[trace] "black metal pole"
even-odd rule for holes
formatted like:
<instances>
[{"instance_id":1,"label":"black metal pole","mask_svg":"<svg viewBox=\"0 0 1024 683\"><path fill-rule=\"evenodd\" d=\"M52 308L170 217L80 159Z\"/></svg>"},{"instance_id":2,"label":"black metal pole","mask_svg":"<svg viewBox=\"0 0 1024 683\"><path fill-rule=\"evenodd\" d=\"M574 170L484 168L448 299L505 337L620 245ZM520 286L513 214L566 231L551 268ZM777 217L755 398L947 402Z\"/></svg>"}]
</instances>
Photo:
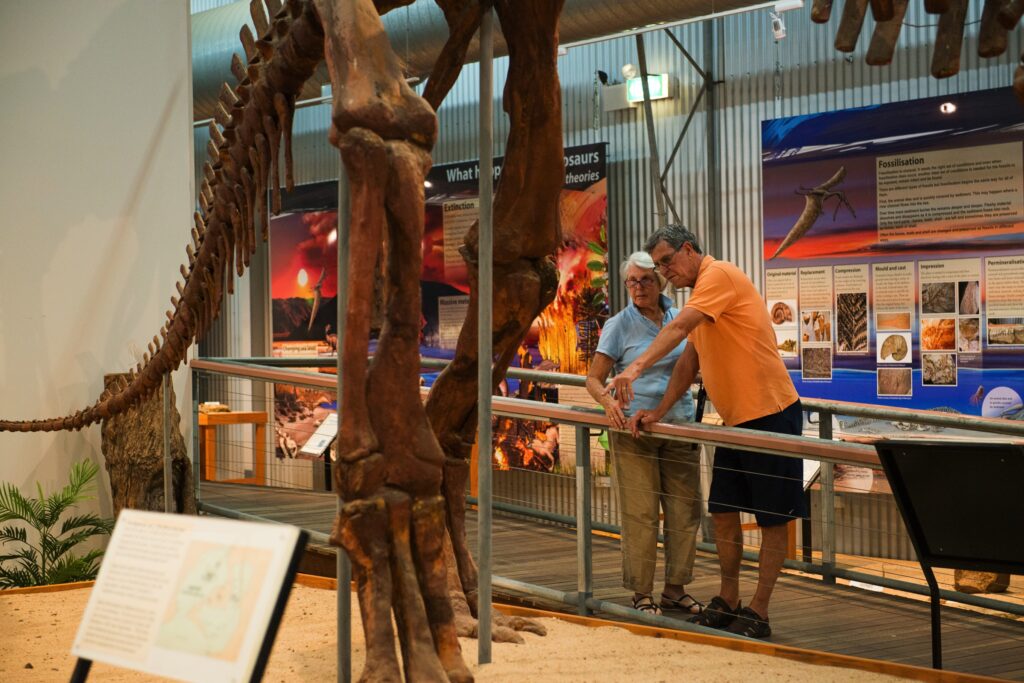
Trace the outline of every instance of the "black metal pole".
<instances>
[{"instance_id":1,"label":"black metal pole","mask_svg":"<svg viewBox=\"0 0 1024 683\"><path fill-rule=\"evenodd\" d=\"M82 658L78 658L69 683L84 683L86 680L92 664L92 660Z\"/></svg>"},{"instance_id":2,"label":"black metal pole","mask_svg":"<svg viewBox=\"0 0 1024 683\"><path fill-rule=\"evenodd\" d=\"M938 585L931 567L922 562L921 566L930 590L931 602L932 659L932 665L934 669L942 669L941 625L940 620L940 594Z\"/></svg>"}]
</instances>

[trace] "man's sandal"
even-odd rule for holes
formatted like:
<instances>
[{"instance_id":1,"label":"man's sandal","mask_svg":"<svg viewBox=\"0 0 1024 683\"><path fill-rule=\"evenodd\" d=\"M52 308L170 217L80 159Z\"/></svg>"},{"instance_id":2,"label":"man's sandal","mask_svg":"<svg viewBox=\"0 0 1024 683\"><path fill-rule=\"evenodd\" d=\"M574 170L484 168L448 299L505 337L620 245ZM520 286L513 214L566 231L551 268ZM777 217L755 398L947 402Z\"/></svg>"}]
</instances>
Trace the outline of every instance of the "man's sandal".
<instances>
[{"instance_id":1,"label":"man's sandal","mask_svg":"<svg viewBox=\"0 0 1024 683\"><path fill-rule=\"evenodd\" d=\"M653 601L650 595L643 595L641 596L634 596L632 600L632 605L634 609L647 614L657 615L661 615L661 609Z\"/></svg>"},{"instance_id":2,"label":"man's sandal","mask_svg":"<svg viewBox=\"0 0 1024 683\"><path fill-rule=\"evenodd\" d=\"M734 620L725 630L731 633L742 635L751 638L763 639L771 636L771 629L769 623L769 618L761 616L756 612L748 607L743 607L738 610Z\"/></svg>"},{"instance_id":3,"label":"man's sandal","mask_svg":"<svg viewBox=\"0 0 1024 683\"><path fill-rule=\"evenodd\" d=\"M724 599L719 596L715 596L708 604L701 613L688 620L692 623L715 629L724 629L732 624L741 608L739 604L736 610L733 610Z\"/></svg>"},{"instance_id":4,"label":"man's sandal","mask_svg":"<svg viewBox=\"0 0 1024 683\"><path fill-rule=\"evenodd\" d=\"M704 610L704 605L686 592L678 598L672 598L663 593L661 593L660 606L663 610L668 610L679 611L693 615L700 615Z\"/></svg>"}]
</instances>

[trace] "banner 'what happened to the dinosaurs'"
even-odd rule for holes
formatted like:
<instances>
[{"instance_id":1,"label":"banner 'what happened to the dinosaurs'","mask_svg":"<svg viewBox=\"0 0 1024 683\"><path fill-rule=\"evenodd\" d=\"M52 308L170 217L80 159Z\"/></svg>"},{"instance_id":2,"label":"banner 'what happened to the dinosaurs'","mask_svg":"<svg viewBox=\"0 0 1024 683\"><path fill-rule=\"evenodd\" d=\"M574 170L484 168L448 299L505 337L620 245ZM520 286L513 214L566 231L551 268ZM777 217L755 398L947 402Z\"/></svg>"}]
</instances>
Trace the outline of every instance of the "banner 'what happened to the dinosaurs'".
<instances>
[{"instance_id":1,"label":"banner 'what happened to the dinosaurs'","mask_svg":"<svg viewBox=\"0 0 1024 683\"><path fill-rule=\"evenodd\" d=\"M587 373L602 323L607 317L607 236L606 147L604 143L565 149L565 183L561 199L562 244L557 256L561 282L556 300L535 323L513 364L583 374ZM336 293L337 289L336 255L337 187L334 181L302 186L284 197L285 212L271 221L270 251L273 351L276 356L333 356L337 347ZM426 357L451 358L468 306L469 282L460 250L465 234L477 217L479 164L474 161L433 166L425 190L427 200L423 246L421 353ZM334 407L333 396L325 392L278 386L275 417L279 457L302 457L301 447ZM550 470L558 461L558 432L547 425L514 426L501 431L499 441L512 432L505 447L510 464ZM508 382L500 388L507 393L546 393L549 400L557 399L553 389ZM378 331L383 322L383 300L374 307L373 331ZM495 179L500 182L501 157L494 159ZM424 372L424 380L429 386L436 373ZM383 283L374 290L382 296Z\"/></svg>"},{"instance_id":2,"label":"banner 'what happened to the dinosaurs'","mask_svg":"<svg viewBox=\"0 0 1024 683\"><path fill-rule=\"evenodd\" d=\"M979 92L766 121L762 123L765 295L780 351L802 396L928 409L945 408L972 415L1022 419L1024 388L1024 133L1020 106L1009 89Z\"/></svg>"}]
</instances>

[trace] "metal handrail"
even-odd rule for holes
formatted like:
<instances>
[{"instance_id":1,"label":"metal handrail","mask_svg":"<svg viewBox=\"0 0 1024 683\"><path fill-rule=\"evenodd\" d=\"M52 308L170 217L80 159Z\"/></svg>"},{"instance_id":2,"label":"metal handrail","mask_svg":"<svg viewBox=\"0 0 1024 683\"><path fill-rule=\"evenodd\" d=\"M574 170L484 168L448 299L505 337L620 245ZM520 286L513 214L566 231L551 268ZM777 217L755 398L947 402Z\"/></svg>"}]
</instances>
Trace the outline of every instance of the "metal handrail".
<instances>
[{"instance_id":1,"label":"metal handrail","mask_svg":"<svg viewBox=\"0 0 1024 683\"><path fill-rule=\"evenodd\" d=\"M841 463L881 469L874 449L868 445L831 440L831 419L822 421L822 438L818 439L699 424L683 425L655 424L650 431L665 438L723 446L738 446L748 450L821 460L823 473L830 472L832 464ZM589 489L590 467L580 466L588 462L589 440L580 435L591 428L609 429L609 422L601 410L502 397L493 397L493 413L505 416L575 425L577 429L577 486ZM336 390L336 377L257 365L251 361L194 359L189 363L193 372L213 372L241 378L287 383L293 385ZM927 586L835 566L833 553L834 539L827 531L822 540L822 562L818 564L785 559L784 566L808 573L821 574L824 581L833 583L837 577L928 596ZM606 526L589 521L589 502L578 495L576 517L564 516L502 503L493 503L494 509L575 525L580 533ZM940 594L943 599L1000 611L1019 616L1024 615L1024 606L995 599L943 589ZM611 604L594 599L589 591L580 590L575 594L565 593L560 601L572 605L578 604L580 610L609 609ZM494 576L494 585L521 590L543 597L548 589ZM842 414L846 406L860 405L826 401L813 401L827 418L831 409ZM589 566L589 551L582 551L587 560L579 559L580 567ZM700 550L715 551L711 544L701 543ZM309 363L309 359L272 359L278 361L297 361ZM756 560L756 554L744 551L745 559ZM823 481L823 499L830 496ZM557 373L543 373L549 378ZM425 398L428 392L425 388L421 393ZM919 412L890 409L908 413Z\"/></svg>"},{"instance_id":2,"label":"metal handrail","mask_svg":"<svg viewBox=\"0 0 1024 683\"><path fill-rule=\"evenodd\" d=\"M1024 437L1024 421L996 419L925 410L891 407L882 407L868 404L801 397L801 403L805 410L830 413L836 415L882 419L1005 435ZM255 365L275 368L324 367L336 367L335 359L257 357L253 358L220 358L198 359L202 362L215 362L250 366ZM578 375L525 369L512 367L505 373L511 378L568 386L585 386L586 378ZM451 362L445 359L421 358L421 367L442 369Z\"/></svg>"},{"instance_id":3,"label":"metal handrail","mask_svg":"<svg viewBox=\"0 0 1024 683\"><path fill-rule=\"evenodd\" d=\"M672 440L687 441L801 458L810 458L827 462L877 468L881 467L874 449L868 445L702 424L679 425L659 423L650 427L649 432ZM493 412L499 415L530 420L540 420L579 427L599 429L613 429L601 410L536 401L495 396L493 400ZM190 364L193 370L207 371L236 377L284 383L331 390L335 389L335 377L327 375L320 376L277 368L263 367L253 364L193 359Z\"/></svg>"}]
</instances>

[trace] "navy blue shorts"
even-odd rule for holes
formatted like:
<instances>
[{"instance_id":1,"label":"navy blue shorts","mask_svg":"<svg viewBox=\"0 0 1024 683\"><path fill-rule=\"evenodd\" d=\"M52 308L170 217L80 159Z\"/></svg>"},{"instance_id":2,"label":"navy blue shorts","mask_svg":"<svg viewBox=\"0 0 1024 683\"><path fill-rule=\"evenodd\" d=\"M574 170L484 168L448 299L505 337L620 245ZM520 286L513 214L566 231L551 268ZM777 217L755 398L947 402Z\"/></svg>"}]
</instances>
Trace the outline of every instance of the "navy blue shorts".
<instances>
[{"instance_id":1,"label":"navy blue shorts","mask_svg":"<svg viewBox=\"0 0 1024 683\"><path fill-rule=\"evenodd\" d=\"M784 524L795 518L808 516L807 500L804 492L802 459L720 447L716 449L708 509L712 514L743 511L754 514L758 525L764 527ZM786 434L801 435L803 422L802 407L798 400L782 411L737 425L741 428Z\"/></svg>"}]
</instances>

